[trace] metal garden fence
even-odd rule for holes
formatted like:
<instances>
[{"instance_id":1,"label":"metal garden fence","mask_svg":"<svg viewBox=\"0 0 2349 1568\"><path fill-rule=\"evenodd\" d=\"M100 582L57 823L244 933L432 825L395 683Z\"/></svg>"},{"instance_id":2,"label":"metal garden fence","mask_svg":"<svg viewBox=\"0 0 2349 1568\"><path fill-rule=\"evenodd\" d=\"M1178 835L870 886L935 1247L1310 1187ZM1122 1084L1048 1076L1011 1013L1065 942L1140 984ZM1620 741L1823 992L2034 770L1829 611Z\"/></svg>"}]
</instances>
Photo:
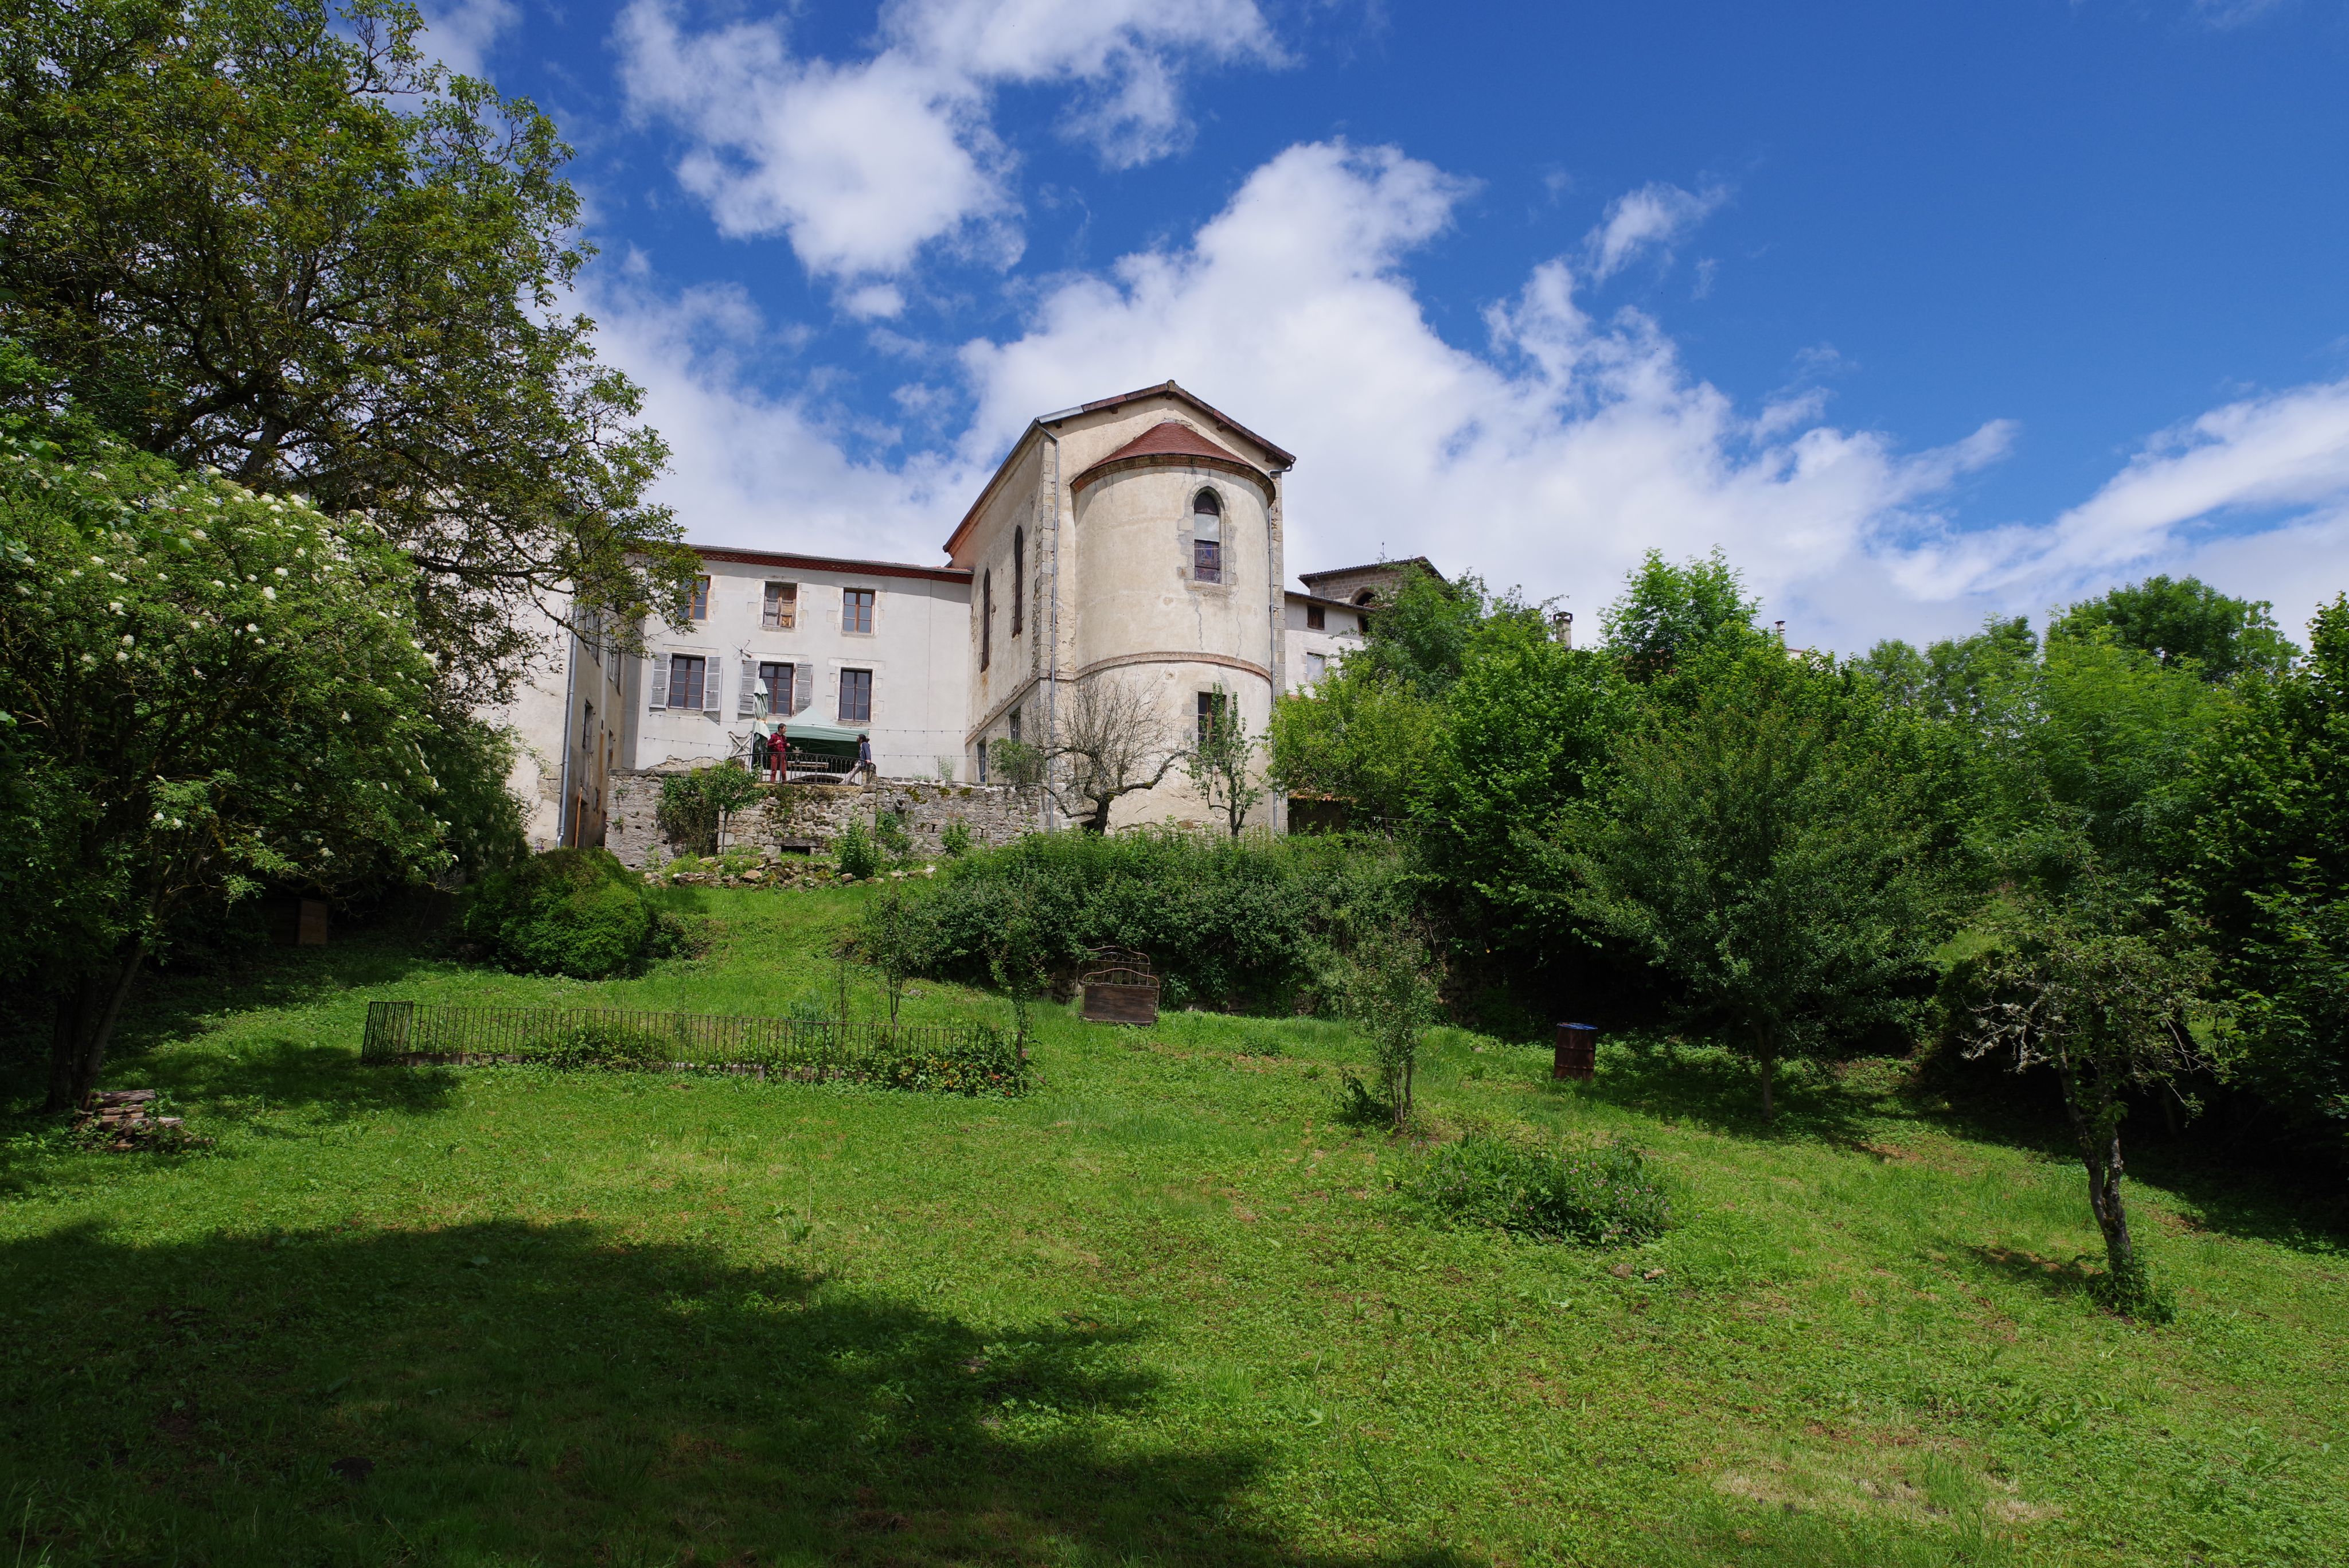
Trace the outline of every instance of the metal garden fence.
<instances>
[{"instance_id":1,"label":"metal garden fence","mask_svg":"<svg viewBox=\"0 0 2349 1568\"><path fill-rule=\"evenodd\" d=\"M611 1009L507 1008L381 1001L370 1002L360 1052L362 1063L460 1065L536 1062L636 1067L654 1070L696 1069L812 1081L854 1079L966 1093L1019 1093L1026 1082L1025 1053L996 1028L984 1023L914 1025Z\"/></svg>"}]
</instances>

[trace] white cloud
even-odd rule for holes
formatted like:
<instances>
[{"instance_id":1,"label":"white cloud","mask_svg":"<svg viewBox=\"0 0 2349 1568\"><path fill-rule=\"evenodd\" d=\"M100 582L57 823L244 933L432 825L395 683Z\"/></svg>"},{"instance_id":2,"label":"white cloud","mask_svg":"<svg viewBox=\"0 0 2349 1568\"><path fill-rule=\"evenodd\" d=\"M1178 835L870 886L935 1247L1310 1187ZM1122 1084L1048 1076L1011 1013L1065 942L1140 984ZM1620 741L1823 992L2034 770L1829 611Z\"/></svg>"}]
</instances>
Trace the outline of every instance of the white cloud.
<instances>
[{"instance_id":1,"label":"white cloud","mask_svg":"<svg viewBox=\"0 0 2349 1568\"><path fill-rule=\"evenodd\" d=\"M435 57L459 75L483 76L485 57L502 34L518 23L522 13L516 0L447 0L421 6L427 30L418 45L429 56Z\"/></svg>"},{"instance_id":2,"label":"white cloud","mask_svg":"<svg viewBox=\"0 0 2349 1568\"><path fill-rule=\"evenodd\" d=\"M1489 342L1477 353L1449 345L1431 327L1401 266L1406 253L1447 224L1465 185L1399 152L1330 143L1292 148L1258 171L1187 248L1126 257L1110 278L1079 277L1047 296L1023 337L964 350L981 410L966 457L995 456L1031 414L1172 377L1302 455L1289 483L1289 560L1292 570L1413 553L1594 610L1647 546L1686 556L1720 545L1774 593L1861 556L1885 526L1909 526L1958 475L1996 458L2009 433L1995 424L1951 448L1904 456L1885 437L1824 427L1806 409L1743 415L1722 391L1690 377L1657 325L1636 312L1597 322L1576 303L1576 275L1561 261L1537 268L1517 296L1488 314Z\"/></svg>"},{"instance_id":3,"label":"white cloud","mask_svg":"<svg viewBox=\"0 0 2349 1568\"><path fill-rule=\"evenodd\" d=\"M927 562L1027 421L1037 414L1172 377L1301 456L1287 487L1290 570L1413 555L1566 601L1590 622L1648 547L1681 559L1722 545L1800 643L1854 650L1884 635L1920 639L1970 629L1988 612L2031 611L2149 570L2196 571L2228 591L2271 598L2290 625L2349 577L2349 381L2237 401L2159 437L2098 493L2050 524L1957 534L1945 516L1955 486L2006 452L2014 431L1995 420L1950 445L1905 452L1888 435L1832 426L1816 392L1793 390L1750 410L1688 371L1657 322L1635 310L1596 318L1578 299L1575 264L1553 260L1488 312L1482 343L1454 346L1432 327L1403 266L1413 251L1446 228L1470 184L1394 151L1328 143L1294 147L1265 164L1187 244L1132 254L1104 274L1067 276L1041 294L1019 337L966 343L955 359L909 352L899 416L940 434L898 445L901 431L856 428L823 401L820 372L796 398L756 391L750 374L770 333L737 295L619 293L600 301L610 352L647 384L650 417L678 448L665 492L698 540ZM2282 525L2220 533L2206 519L2282 513Z\"/></svg>"},{"instance_id":4,"label":"white cloud","mask_svg":"<svg viewBox=\"0 0 2349 1568\"><path fill-rule=\"evenodd\" d=\"M1617 198L1585 241L1586 266L1593 281L1604 280L1649 250L1666 253L1728 198L1726 190L1716 186L1697 193L1666 183L1653 183ZM1702 282L1709 287L1709 274Z\"/></svg>"},{"instance_id":5,"label":"white cloud","mask_svg":"<svg viewBox=\"0 0 2349 1568\"><path fill-rule=\"evenodd\" d=\"M1181 71L1195 62L1278 61L1279 51L1253 0L1205 0L1174 7L1132 0L897 0L884 10L878 48L868 57L842 64L794 55L782 17L739 21L697 32L681 26L669 0L633 0L616 25L624 85L634 114L673 121L690 140L678 172L729 236L786 235L811 273L847 280L904 274L929 244L955 243L1008 266L1019 254L1009 155L990 127L991 93L1004 84L1060 85L1076 89L1063 131L1092 145L1109 167L1131 167L1175 151L1188 139L1180 90Z\"/></svg>"},{"instance_id":6,"label":"white cloud","mask_svg":"<svg viewBox=\"0 0 2349 1568\"><path fill-rule=\"evenodd\" d=\"M2156 436L2093 496L2044 526L2014 526L1928 543L1910 553L1899 567L1901 577L1920 592L1961 593L2039 608L2124 576L2189 570L2232 591L2271 599L2294 625L2320 600L2349 586L2349 380L2314 384L2229 403Z\"/></svg>"}]
</instances>

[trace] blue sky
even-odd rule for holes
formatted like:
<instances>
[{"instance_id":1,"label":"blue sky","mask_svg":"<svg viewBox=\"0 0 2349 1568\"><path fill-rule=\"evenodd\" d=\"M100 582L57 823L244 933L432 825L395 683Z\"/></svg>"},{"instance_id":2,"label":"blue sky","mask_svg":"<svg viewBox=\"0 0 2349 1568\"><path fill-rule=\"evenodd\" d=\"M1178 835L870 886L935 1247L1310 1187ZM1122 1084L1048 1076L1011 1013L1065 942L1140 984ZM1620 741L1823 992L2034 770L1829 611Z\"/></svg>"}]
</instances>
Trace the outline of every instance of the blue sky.
<instances>
[{"instance_id":1,"label":"blue sky","mask_svg":"<svg viewBox=\"0 0 2349 1568\"><path fill-rule=\"evenodd\" d=\"M1030 416L1171 376L1289 449L1290 570L1414 553L1596 612L1641 549L1725 549L1803 640L1843 648L1940 634L2167 569L2271 600L2289 626L2349 583L2349 16L2343 0L1975 0L1961 5L1415 6L1241 0L926 0L854 5L470 0L434 8L433 48L553 111L574 144L599 258L580 294L678 454L664 492L696 540L926 561Z\"/></svg>"}]
</instances>

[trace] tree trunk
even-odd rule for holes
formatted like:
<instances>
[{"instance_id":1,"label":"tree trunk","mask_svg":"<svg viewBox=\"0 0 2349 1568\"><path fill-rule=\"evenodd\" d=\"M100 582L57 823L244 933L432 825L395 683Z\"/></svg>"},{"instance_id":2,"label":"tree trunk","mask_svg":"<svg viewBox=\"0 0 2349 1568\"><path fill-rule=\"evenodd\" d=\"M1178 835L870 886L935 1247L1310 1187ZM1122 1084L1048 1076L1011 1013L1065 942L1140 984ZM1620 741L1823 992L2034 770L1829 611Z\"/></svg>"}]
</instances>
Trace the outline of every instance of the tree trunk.
<instances>
[{"instance_id":1,"label":"tree trunk","mask_svg":"<svg viewBox=\"0 0 2349 1568\"><path fill-rule=\"evenodd\" d=\"M126 997L143 959L143 942L134 942L107 967L67 989L58 996L53 1033L50 1077L45 1110L53 1113L69 1111L80 1105L97 1084Z\"/></svg>"},{"instance_id":2,"label":"tree trunk","mask_svg":"<svg viewBox=\"0 0 2349 1568\"><path fill-rule=\"evenodd\" d=\"M2121 1188L2125 1170L2119 1137L2121 1111L2109 1085L2100 1075L2093 1084L2082 1081L2081 1074L2075 1070L2064 1074L2066 1107L2086 1172L2090 1205L2106 1246L2108 1268L2116 1278L2127 1278L2134 1269L2133 1247Z\"/></svg>"},{"instance_id":3,"label":"tree trunk","mask_svg":"<svg viewBox=\"0 0 2349 1568\"><path fill-rule=\"evenodd\" d=\"M1766 1035L1757 1041L1756 1059L1760 1086L1763 1116L1766 1127L1775 1124L1774 1085L1775 1073L1775 1051Z\"/></svg>"}]
</instances>

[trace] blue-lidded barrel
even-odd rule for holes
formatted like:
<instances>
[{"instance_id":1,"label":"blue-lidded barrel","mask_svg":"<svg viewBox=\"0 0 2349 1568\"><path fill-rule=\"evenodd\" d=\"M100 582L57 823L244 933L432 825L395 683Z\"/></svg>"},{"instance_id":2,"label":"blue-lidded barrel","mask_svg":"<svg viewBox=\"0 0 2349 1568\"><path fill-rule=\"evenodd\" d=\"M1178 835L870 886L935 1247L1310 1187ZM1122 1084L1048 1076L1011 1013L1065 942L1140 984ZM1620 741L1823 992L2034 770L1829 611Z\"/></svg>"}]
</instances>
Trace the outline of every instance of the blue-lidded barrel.
<instances>
[{"instance_id":1,"label":"blue-lidded barrel","mask_svg":"<svg viewBox=\"0 0 2349 1568\"><path fill-rule=\"evenodd\" d=\"M1556 1027L1553 1079L1575 1078L1588 1081L1595 1077L1596 1060L1595 1055L1599 1030L1595 1025L1562 1022Z\"/></svg>"}]
</instances>

